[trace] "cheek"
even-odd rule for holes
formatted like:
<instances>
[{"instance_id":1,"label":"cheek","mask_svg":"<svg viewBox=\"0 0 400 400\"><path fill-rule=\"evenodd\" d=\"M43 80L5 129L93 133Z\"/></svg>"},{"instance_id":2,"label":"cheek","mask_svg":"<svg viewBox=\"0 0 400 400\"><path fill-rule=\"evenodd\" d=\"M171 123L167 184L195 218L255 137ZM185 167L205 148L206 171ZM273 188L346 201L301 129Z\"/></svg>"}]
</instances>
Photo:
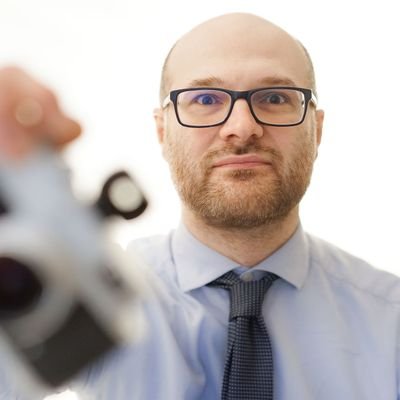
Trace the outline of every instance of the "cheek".
<instances>
[{"instance_id":1,"label":"cheek","mask_svg":"<svg viewBox=\"0 0 400 400\"><path fill-rule=\"evenodd\" d=\"M183 127L179 125L170 125L166 131L165 142L164 141L163 152L164 156L168 161L172 155L173 158L179 157L191 162L192 163L202 158L208 151L212 143L213 134L206 129L198 129Z\"/></svg>"},{"instance_id":2,"label":"cheek","mask_svg":"<svg viewBox=\"0 0 400 400\"><path fill-rule=\"evenodd\" d=\"M295 151L299 137L299 129L294 129L297 127L269 127L268 132L263 134L266 139L266 145L271 147L276 150L286 159L289 155Z\"/></svg>"},{"instance_id":3,"label":"cheek","mask_svg":"<svg viewBox=\"0 0 400 400\"><path fill-rule=\"evenodd\" d=\"M299 157L304 157L307 153L308 157L313 157L313 153L316 156L317 145L315 128L315 124L311 122L293 127L275 128L270 135L273 141L273 147L282 154L283 159L290 163L290 161Z\"/></svg>"}]
</instances>

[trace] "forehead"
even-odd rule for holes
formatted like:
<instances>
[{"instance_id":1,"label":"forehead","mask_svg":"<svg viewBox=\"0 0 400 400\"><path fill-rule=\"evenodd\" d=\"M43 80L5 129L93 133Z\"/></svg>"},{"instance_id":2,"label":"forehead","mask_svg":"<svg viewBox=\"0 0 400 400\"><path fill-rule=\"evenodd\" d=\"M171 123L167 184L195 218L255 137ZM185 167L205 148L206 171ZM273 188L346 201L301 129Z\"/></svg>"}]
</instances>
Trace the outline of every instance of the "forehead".
<instances>
[{"instance_id":1,"label":"forehead","mask_svg":"<svg viewBox=\"0 0 400 400\"><path fill-rule=\"evenodd\" d=\"M170 89L194 86L196 82L218 82L220 86L240 90L249 89L263 84L283 81L292 82L297 86L309 86L308 62L304 51L299 43L283 30L270 23L257 17L246 18L234 18L218 19L201 25L183 37L177 44L170 56L167 72Z\"/></svg>"}]
</instances>

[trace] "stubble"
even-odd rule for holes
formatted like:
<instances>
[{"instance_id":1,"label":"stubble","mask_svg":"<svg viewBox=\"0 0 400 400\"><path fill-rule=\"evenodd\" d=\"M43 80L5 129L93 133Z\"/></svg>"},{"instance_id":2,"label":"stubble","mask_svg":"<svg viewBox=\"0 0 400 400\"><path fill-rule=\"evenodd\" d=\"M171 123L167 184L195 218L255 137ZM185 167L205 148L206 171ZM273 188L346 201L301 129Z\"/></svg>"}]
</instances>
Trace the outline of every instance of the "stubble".
<instances>
[{"instance_id":1,"label":"stubble","mask_svg":"<svg viewBox=\"0 0 400 400\"><path fill-rule=\"evenodd\" d=\"M302 133L303 139L298 141L295 154L291 160L285 161L282 155L273 148L262 146L256 141L249 142L242 146L227 144L224 148L210 151L197 163L190 155L187 148L175 140L172 133L167 133L165 153L170 166L172 177L181 199L188 208L207 225L225 229L249 229L279 222L285 218L299 203L309 185L315 154L315 147L310 135ZM264 168L217 170L211 165L223 156L255 153L269 160L270 165Z\"/></svg>"}]
</instances>

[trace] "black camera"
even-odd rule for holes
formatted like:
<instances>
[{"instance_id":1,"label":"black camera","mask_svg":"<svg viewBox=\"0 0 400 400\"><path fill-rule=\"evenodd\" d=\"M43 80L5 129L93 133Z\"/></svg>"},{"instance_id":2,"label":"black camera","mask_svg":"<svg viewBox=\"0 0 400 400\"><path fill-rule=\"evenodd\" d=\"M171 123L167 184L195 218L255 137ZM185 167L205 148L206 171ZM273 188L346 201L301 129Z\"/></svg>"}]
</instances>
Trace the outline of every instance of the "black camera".
<instances>
[{"instance_id":1,"label":"black camera","mask_svg":"<svg viewBox=\"0 0 400 400\"><path fill-rule=\"evenodd\" d=\"M84 368L120 344L137 340L143 330L144 322L140 312L139 304L143 296L145 284L137 266L141 262L129 257L116 245L109 245L105 228L108 217L116 214L130 220L141 214L147 206L147 201L132 179L124 172L119 172L108 179L96 204L91 206L84 205L76 200L70 187L69 172L58 156L50 151L44 149L23 162L5 162L0 159L0 338L7 347L15 373L20 374L25 391L32 399L41 397L50 390L61 386L73 378Z\"/></svg>"}]
</instances>

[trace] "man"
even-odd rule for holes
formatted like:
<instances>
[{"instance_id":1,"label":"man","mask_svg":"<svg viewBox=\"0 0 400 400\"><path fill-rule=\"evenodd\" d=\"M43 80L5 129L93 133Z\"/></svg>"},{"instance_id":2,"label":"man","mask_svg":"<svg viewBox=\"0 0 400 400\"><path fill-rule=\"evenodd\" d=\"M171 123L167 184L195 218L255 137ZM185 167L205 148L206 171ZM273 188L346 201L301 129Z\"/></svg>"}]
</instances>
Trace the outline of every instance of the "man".
<instances>
[{"instance_id":1,"label":"man","mask_svg":"<svg viewBox=\"0 0 400 400\"><path fill-rule=\"evenodd\" d=\"M322 132L323 112L317 108L312 64L303 46L286 32L264 19L249 14L228 14L203 23L181 38L171 51L164 66L161 89L161 107L155 110L155 119L160 143L182 202L182 224L168 236L139 240L132 244L132 249L147 261L156 295L144 307L149 323L148 336L141 346L127 347L115 352L92 368L81 379L97 399L273 399L278 400L399 399L399 322L400 280L390 274L376 270L362 261L304 232L299 222L299 203L309 183ZM7 130L23 138L18 143L3 134L3 147L15 156L24 155L34 145L36 132L51 132L40 125L52 122L52 141L63 144L79 134L78 125L60 114L52 95L43 104L43 89L30 82L28 90L8 108L13 111L23 97L35 98L44 114L35 124L8 123ZM231 301L234 297L231 286L215 281L232 270L244 282L268 282L262 305L262 316L252 326L261 339L243 339L249 332L240 331ZM239 308L249 301L245 289L236 300ZM10 112L0 117L11 120Z\"/></svg>"}]
</instances>

